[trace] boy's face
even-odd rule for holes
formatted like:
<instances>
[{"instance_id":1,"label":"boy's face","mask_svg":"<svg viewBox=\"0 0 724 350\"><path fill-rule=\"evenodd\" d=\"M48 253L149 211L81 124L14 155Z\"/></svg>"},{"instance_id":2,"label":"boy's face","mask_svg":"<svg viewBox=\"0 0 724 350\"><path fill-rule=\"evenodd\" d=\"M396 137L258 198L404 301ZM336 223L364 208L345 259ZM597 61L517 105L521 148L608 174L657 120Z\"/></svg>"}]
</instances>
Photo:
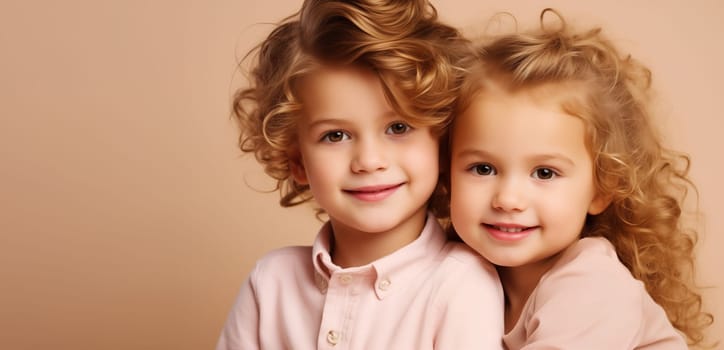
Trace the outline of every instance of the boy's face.
<instances>
[{"instance_id":1,"label":"boy's face","mask_svg":"<svg viewBox=\"0 0 724 350\"><path fill-rule=\"evenodd\" d=\"M478 96L467 110L455 120L452 138L451 183L451 218L455 228L464 241L497 266L544 268L555 261L555 255L579 239L587 213L599 214L607 205L595 196L592 161L584 141L584 121L562 111L556 98L541 86L534 95L530 90L513 93L492 89Z\"/></svg>"},{"instance_id":2,"label":"boy's face","mask_svg":"<svg viewBox=\"0 0 724 350\"><path fill-rule=\"evenodd\" d=\"M425 220L427 202L437 183L439 171L438 162L438 139L426 128L413 128L389 106L384 96L380 81L371 71L355 67L325 67L305 78L300 85L300 95L304 109L298 128L298 138L301 161L292 167L292 174L297 182L310 185L315 201L328 213L336 236L395 232L403 236L418 235Z\"/></svg>"}]
</instances>

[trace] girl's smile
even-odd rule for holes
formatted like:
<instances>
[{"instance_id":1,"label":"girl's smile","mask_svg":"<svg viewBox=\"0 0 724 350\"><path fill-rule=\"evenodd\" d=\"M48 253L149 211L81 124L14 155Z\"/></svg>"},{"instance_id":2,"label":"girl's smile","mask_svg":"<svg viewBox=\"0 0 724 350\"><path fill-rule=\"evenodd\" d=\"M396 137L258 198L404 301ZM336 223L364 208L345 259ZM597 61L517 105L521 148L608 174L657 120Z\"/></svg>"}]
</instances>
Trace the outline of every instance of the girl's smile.
<instances>
[{"instance_id":1,"label":"girl's smile","mask_svg":"<svg viewBox=\"0 0 724 350\"><path fill-rule=\"evenodd\" d=\"M481 224L489 234L493 238L500 241L509 241L511 242L521 240L529 236L535 230L541 226L534 226L528 227L519 225L511 224L485 224Z\"/></svg>"}]
</instances>

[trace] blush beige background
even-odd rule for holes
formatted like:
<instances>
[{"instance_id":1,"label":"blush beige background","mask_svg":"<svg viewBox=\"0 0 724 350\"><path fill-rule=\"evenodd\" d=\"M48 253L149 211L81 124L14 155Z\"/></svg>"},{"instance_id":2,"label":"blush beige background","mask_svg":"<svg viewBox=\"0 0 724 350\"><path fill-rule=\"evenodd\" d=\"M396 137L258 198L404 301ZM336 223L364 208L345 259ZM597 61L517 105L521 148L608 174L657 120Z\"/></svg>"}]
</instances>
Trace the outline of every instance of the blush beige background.
<instances>
[{"instance_id":1,"label":"blush beige background","mask_svg":"<svg viewBox=\"0 0 724 350\"><path fill-rule=\"evenodd\" d=\"M237 289L255 260L265 252L281 245L310 243L319 224L308 207L281 210L276 203L279 195L255 191L269 189L270 184L251 157L242 157L235 147L236 131L228 116L230 95L243 81L235 69L235 60L270 30L269 24L299 8L300 0L269 1L227 0L33 1L5 0L0 4L0 309L0 349L212 349ZM692 173L701 191L700 205L705 213L699 255L701 283L713 287L705 291L706 303L719 319L710 333L724 335L723 219L721 200L724 196L722 154L724 63L724 5L717 1L632 1L626 6L600 1L513 1L437 0L440 16L472 33L479 32L482 20L501 10L511 11L524 23L535 21L542 6L555 6L576 23L605 25L605 31L653 68L661 102L662 123L672 144L694 156Z\"/></svg>"}]
</instances>

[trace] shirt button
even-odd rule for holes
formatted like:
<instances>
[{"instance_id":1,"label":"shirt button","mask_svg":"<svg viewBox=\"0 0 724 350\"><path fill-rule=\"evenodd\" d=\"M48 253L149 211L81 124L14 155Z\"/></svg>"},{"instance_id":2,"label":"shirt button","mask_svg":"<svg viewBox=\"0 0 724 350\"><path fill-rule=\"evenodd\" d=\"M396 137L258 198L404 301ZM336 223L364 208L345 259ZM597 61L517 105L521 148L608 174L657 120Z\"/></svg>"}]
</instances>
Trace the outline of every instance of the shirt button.
<instances>
[{"instance_id":1,"label":"shirt button","mask_svg":"<svg viewBox=\"0 0 724 350\"><path fill-rule=\"evenodd\" d=\"M330 345L334 346L338 344L340 336L339 333L333 330L330 330L327 334L327 341Z\"/></svg>"},{"instance_id":2,"label":"shirt button","mask_svg":"<svg viewBox=\"0 0 724 350\"><path fill-rule=\"evenodd\" d=\"M343 276L339 276L339 281L343 283L342 284L346 285L350 283L348 282L352 282L352 276L348 275L341 275Z\"/></svg>"},{"instance_id":3,"label":"shirt button","mask_svg":"<svg viewBox=\"0 0 724 350\"><path fill-rule=\"evenodd\" d=\"M383 279L385 280L380 281L378 285L379 289L384 291L385 290L389 289L391 282L387 279Z\"/></svg>"}]
</instances>

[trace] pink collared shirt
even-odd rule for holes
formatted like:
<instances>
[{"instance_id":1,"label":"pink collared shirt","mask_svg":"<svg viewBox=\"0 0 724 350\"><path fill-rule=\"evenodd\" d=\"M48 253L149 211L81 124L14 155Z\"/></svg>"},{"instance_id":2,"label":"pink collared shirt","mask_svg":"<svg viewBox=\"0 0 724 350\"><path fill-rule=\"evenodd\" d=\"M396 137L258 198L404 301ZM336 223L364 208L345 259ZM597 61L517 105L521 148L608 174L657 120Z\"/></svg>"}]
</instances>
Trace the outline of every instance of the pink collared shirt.
<instances>
[{"instance_id":1,"label":"pink collared shirt","mask_svg":"<svg viewBox=\"0 0 724 350\"><path fill-rule=\"evenodd\" d=\"M329 253L330 227L328 223L322 227L312 247L288 247L273 251L260 259L244 284L228 317L217 346L217 350L230 349L293 349L297 350L312 349L385 349L406 350L443 349L458 350L502 349L503 317L503 291L494 268L476 253L463 244L449 241L433 216L429 215L421 235L412 243L366 266L342 268L332 263Z\"/></svg>"},{"instance_id":2,"label":"pink collared shirt","mask_svg":"<svg viewBox=\"0 0 724 350\"><path fill-rule=\"evenodd\" d=\"M582 239L567 249L553 267L541 279L526 303L519 319L511 331L503 337L508 350L531 349L552 349L621 350L626 349L669 350L684 350L688 348L682 337L670 323L663 309L649 296L642 283L634 278L629 271L619 260L611 243L601 236Z\"/></svg>"}]
</instances>

